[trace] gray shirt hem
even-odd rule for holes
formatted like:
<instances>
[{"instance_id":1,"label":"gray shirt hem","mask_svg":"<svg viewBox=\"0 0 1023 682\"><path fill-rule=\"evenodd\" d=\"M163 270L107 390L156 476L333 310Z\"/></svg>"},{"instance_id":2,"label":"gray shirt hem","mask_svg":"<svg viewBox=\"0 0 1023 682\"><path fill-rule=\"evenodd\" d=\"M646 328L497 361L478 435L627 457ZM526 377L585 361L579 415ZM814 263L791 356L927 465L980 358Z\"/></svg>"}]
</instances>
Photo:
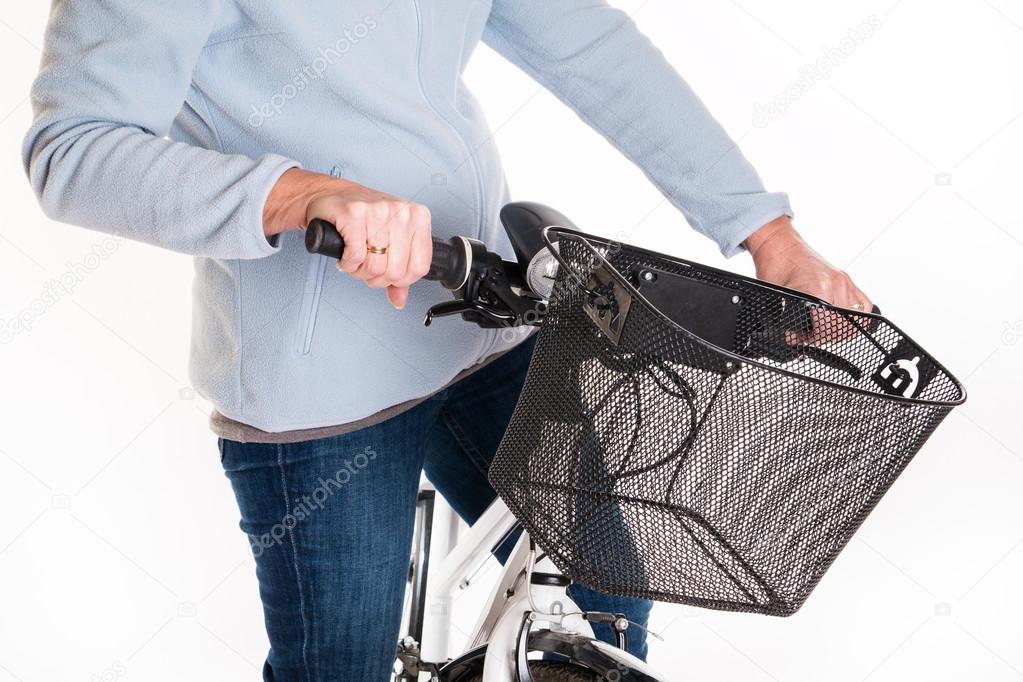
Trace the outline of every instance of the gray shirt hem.
<instances>
[{"instance_id":1,"label":"gray shirt hem","mask_svg":"<svg viewBox=\"0 0 1023 682\"><path fill-rule=\"evenodd\" d=\"M223 439L245 443L294 443L338 436L343 435L376 425L399 415L411 409L497 359L513 349L509 348L493 354L476 364L463 370L437 392L430 395L410 400L391 406L359 420L336 425L279 432L268 432L225 416L215 409L210 413L209 424L214 434Z\"/></svg>"}]
</instances>

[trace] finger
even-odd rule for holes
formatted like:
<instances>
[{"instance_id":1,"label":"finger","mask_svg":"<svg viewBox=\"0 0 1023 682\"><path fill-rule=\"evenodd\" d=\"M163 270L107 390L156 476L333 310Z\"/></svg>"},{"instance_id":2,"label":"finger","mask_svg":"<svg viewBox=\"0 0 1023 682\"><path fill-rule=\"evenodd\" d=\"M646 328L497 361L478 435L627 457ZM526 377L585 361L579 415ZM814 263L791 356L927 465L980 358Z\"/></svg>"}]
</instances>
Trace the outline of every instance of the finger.
<instances>
[{"instance_id":1,"label":"finger","mask_svg":"<svg viewBox=\"0 0 1023 682\"><path fill-rule=\"evenodd\" d=\"M347 273L355 273L366 259L366 236L368 209L366 205L360 202L354 202L347 205L345 212L338 216L335 222L344 241L345 247L341 258L337 264L338 269Z\"/></svg>"},{"instance_id":2,"label":"finger","mask_svg":"<svg viewBox=\"0 0 1023 682\"><path fill-rule=\"evenodd\" d=\"M784 333L785 344L791 346L806 345L810 343L813 335L813 330L812 327L810 331L800 330L786 330ZM811 310L811 316L813 314Z\"/></svg>"},{"instance_id":3,"label":"finger","mask_svg":"<svg viewBox=\"0 0 1023 682\"><path fill-rule=\"evenodd\" d=\"M832 311L828 320L828 328L819 335L818 342L835 342L852 338L870 323L866 318ZM868 312L872 305L869 299L852 281L847 275L843 274L836 288L834 299L834 305L847 310Z\"/></svg>"},{"instance_id":4,"label":"finger","mask_svg":"<svg viewBox=\"0 0 1023 682\"><path fill-rule=\"evenodd\" d=\"M814 310L814 329L811 340L812 344L821 344L837 340L843 336L843 320L840 314L828 308L819 307ZM839 275L832 277L828 290L824 298L829 304L840 307L846 307L848 296L845 278Z\"/></svg>"},{"instance_id":5,"label":"finger","mask_svg":"<svg viewBox=\"0 0 1023 682\"><path fill-rule=\"evenodd\" d=\"M854 302L851 306L854 310L866 312L873 312L873 303L867 295L854 284L852 284ZM854 323L861 329L868 329L873 325L872 319L865 317L854 317Z\"/></svg>"},{"instance_id":6,"label":"finger","mask_svg":"<svg viewBox=\"0 0 1023 682\"><path fill-rule=\"evenodd\" d=\"M859 289L847 274L841 273L836 279L834 286L834 293L828 300L835 306L852 310L858 310L869 311L872 305L869 298Z\"/></svg>"},{"instance_id":7,"label":"finger","mask_svg":"<svg viewBox=\"0 0 1023 682\"><path fill-rule=\"evenodd\" d=\"M371 286L378 287L384 287L395 284L404 279L409 259L410 243L410 237L409 224L410 212L408 204L402 204L395 209L388 223L389 239L387 265L383 274L366 282Z\"/></svg>"},{"instance_id":8,"label":"finger","mask_svg":"<svg viewBox=\"0 0 1023 682\"><path fill-rule=\"evenodd\" d=\"M851 284L853 303L851 307L868 312L872 311L873 304L870 298L860 289L855 284ZM857 303L860 306L857 308Z\"/></svg>"},{"instance_id":9,"label":"finger","mask_svg":"<svg viewBox=\"0 0 1023 682\"><path fill-rule=\"evenodd\" d=\"M378 253L368 252L365 260L354 274L358 278L365 280L368 285L372 286L371 281L383 275L387 268L390 253L389 222L389 210L386 204L379 203L371 206L367 222L366 241L365 248L374 247L378 249L386 249L385 253Z\"/></svg>"},{"instance_id":10,"label":"finger","mask_svg":"<svg viewBox=\"0 0 1023 682\"><path fill-rule=\"evenodd\" d=\"M390 286L386 288L387 298L395 309L402 310L406 306L408 295L408 287Z\"/></svg>"},{"instance_id":11,"label":"finger","mask_svg":"<svg viewBox=\"0 0 1023 682\"><path fill-rule=\"evenodd\" d=\"M809 329L786 330L785 335L787 345L809 345L820 342L821 337L827 332L823 331L828 327L828 319L829 311L815 304L809 304L807 307L807 316L809 325Z\"/></svg>"},{"instance_id":12,"label":"finger","mask_svg":"<svg viewBox=\"0 0 1023 682\"><path fill-rule=\"evenodd\" d=\"M818 308L814 317L814 330L810 343L817 345L839 341L850 336L851 332L848 322L844 316L830 308Z\"/></svg>"},{"instance_id":13,"label":"finger","mask_svg":"<svg viewBox=\"0 0 1023 682\"><path fill-rule=\"evenodd\" d=\"M844 315L826 306L811 304L808 308L810 330L786 330L786 342L790 345L817 345L837 341L849 336L853 331ZM816 282L809 290L827 304L839 307L848 307L851 297L849 290L850 280L843 274L837 274Z\"/></svg>"},{"instance_id":14,"label":"finger","mask_svg":"<svg viewBox=\"0 0 1023 682\"><path fill-rule=\"evenodd\" d=\"M416 204L411 207L410 226L412 232L408 262L405 277L395 284L399 286L408 286L425 276L429 271L432 260L432 235L430 211L424 206Z\"/></svg>"}]
</instances>

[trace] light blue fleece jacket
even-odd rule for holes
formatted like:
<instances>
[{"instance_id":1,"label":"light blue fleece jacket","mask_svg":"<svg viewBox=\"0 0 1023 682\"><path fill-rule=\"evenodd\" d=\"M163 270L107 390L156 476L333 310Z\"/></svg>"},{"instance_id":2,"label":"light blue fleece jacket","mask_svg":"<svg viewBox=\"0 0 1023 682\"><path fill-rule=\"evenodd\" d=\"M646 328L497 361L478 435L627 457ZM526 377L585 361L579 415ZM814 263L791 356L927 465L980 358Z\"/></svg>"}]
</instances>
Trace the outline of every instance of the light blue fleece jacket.
<instances>
[{"instance_id":1,"label":"light blue fleece jacket","mask_svg":"<svg viewBox=\"0 0 1023 682\"><path fill-rule=\"evenodd\" d=\"M462 71L481 39L547 87L642 169L696 230L715 240L727 256L737 253L748 234L790 210L785 195L765 192L756 173L678 74L624 13L593 0L417 0L188 0L184 2L121 0L54 0L43 62L32 92L35 119L24 143L24 164L45 211L53 219L120 235L195 256L191 375L195 386L224 416L272 432L342 424L436 391L459 372L501 347L500 335L448 318L427 329L421 325L425 308L450 296L433 282L414 285L405 311L392 310L380 292L334 270L326 258L307 255L296 230L273 244L263 237L261 214L266 197L281 173L293 167L331 173L429 206L436 236L472 235L511 257L497 214L509 198L497 150L480 107L462 82ZM599 188L600 175L587 181Z\"/></svg>"}]
</instances>

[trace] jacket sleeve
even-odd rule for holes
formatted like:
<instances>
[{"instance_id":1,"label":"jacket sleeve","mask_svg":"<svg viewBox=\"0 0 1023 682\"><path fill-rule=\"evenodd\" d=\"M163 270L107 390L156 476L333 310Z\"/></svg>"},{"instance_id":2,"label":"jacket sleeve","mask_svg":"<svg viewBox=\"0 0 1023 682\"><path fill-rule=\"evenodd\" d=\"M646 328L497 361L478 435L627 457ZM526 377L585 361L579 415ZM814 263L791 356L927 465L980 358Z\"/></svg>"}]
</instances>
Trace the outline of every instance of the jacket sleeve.
<instances>
[{"instance_id":1,"label":"jacket sleeve","mask_svg":"<svg viewBox=\"0 0 1023 682\"><path fill-rule=\"evenodd\" d=\"M494 0L484 37L485 42L550 90L634 162L685 217L693 228L717 242L726 257L743 251L742 242L759 227L782 215L793 215L785 194L766 192L758 175L733 142L678 73L624 13L596 0Z\"/></svg>"},{"instance_id":2,"label":"jacket sleeve","mask_svg":"<svg viewBox=\"0 0 1023 682\"><path fill-rule=\"evenodd\" d=\"M42 67L31 91L35 118L23 144L23 162L45 213L53 219L123 236L189 254L225 258L256 258L276 252L262 232L262 207L270 190L283 172L299 164L269 153L257 159L221 153L165 138L186 97L195 65L211 31L217 12L217 0L189 0L185 2L138 2L134 0L54 0L47 29Z\"/></svg>"}]
</instances>

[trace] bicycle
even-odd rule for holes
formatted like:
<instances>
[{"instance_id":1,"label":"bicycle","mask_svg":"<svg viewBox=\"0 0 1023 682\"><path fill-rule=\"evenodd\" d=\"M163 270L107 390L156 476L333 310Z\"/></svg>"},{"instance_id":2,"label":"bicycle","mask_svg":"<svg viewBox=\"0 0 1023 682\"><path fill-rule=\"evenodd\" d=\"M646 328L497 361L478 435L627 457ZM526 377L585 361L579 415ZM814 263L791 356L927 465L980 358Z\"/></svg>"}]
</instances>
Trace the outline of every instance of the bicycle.
<instances>
[{"instance_id":1,"label":"bicycle","mask_svg":"<svg viewBox=\"0 0 1023 682\"><path fill-rule=\"evenodd\" d=\"M454 292L454 300L431 306L424 324L452 314L484 327L541 326L540 336L522 395L489 476L500 497L459 540L456 517L428 485L420 489L406 613L407 633L397 645L395 679L446 682L581 682L594 679L660 682L668 679L625 651L630 624L621 614L582 612L565 591L573 579L607 592L726 610L788 615L797 610L858 526L948 412L966 399L963 385L879 312L843 310L795 291L582 233L563 214L539 204L517 203L504 206L500 216L517 260L509 261L469 238L436 239L428 276ZM479 617L466 652L448 656L452 598L467 587L498 545L522 530ZM314 219L306 230L306 250L339 259L345 244L332 224ZM617 648L594 638L590 622L608 623L617 636Z\"/></svg>"}]
</instances>

